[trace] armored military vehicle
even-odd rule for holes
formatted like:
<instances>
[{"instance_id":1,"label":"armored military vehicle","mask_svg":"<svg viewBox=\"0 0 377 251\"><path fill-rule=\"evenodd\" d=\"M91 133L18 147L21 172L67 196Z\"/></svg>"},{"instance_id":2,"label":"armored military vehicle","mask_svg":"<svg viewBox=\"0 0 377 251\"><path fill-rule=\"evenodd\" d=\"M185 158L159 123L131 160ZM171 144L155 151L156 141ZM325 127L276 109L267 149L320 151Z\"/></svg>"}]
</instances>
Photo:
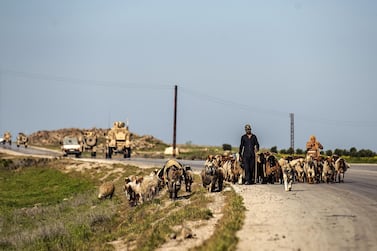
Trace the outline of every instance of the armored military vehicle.
<instances>
[{"instance_id":1,"label":"armored military vehicle","mask_svg":"<svg viewBox=\"0 0 377 251\"><path fill-rule=\"evenodd\" d=\"M8 131L6 131L3 136L3 139L2 144L4 144L8 143L10 146L12 143L12 137L10 132Z\"/></svg>"},{"instance_id":2,"label":"armored military vehicle","mask_svg":"<svg viewBox=\"0 0 377 251\"><path fill-rule=\"evenodd\" d=\"M17 147L20 147L20 145L24 145L25 149L26 148L28 147L28 142L29 140L25 133L20 132L17 137Z\"/></svg>"},{"instance_id":3,"label":"armored military vehicle","mask_svg":"<svg viewBox=\"0 0 377 251\"><path fill-rule=\"evenodd\" d=\"M78 138L79 137L71 136L65 136L61 142L61 147L63 154L63 156L74 155L77 157L80 157L82 152L82 147Z\"/></svg>"},{"instance_id":4,"label":"armored military vehicle","mask_svg":"<svg viewBox=\"0 0 377 251\"><path fill-rule=\"evenodd\" d=\"M87 131L83 133L82 143L82 147L83 151L90 152L92 157L96 157L97 147L97 136L95 132L93 131Z\"/></svg>"},{"instance_id":5,"label":"armored military vehicle","mask_svg":"<svg viewBox=\"0 0 377 251\"><path fill-rule=\"evenodd\" d=\"M116 121L118 122L114 122L113 126L109 131L106 138L106 158L112 158L113 153L114 154L123 154L124 158L130 158L131 154L131 140L130 133L127 126L126 127L124 122Z\"/></svg>"}]
</instances>

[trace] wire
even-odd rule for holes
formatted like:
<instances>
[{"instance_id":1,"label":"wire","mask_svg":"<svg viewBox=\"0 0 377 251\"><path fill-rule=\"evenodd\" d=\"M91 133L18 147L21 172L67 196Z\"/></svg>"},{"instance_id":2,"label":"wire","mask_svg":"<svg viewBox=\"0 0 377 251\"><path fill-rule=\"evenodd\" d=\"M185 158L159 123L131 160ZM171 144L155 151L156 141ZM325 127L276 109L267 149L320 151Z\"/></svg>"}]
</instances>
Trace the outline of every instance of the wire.
<instances>
[{"instance_id":1,"label":"wire","mask_svg":"<svg viewBox=\"0 0 377 251\"><path fill-rule=\"evenodd\" d=\"M201 97L208 101L222 105L227 106L232 106L241 110L252 111L256 113L268 114L280 117L284 116L288 118L288 115L293 112L290 112L273 110L260 107L252 106L228 100L223 99L206 94L201 92L186 88L180 88L184 92L190 95L197 97ZM340 120L334 120L323 118L313 116L309 117L305 115L303 117L301 114L295 115L295 119L315 124L336 126L359 127L377 127L377 121L362 121Z\"/></svg>"},{"instance_id":2,"label":"wire","mask_svg":"<svg viewBox=\"0 0 377 251\"><path fill-rule=\"evenodd\" d=\"M305 116L296 116L294 117L300 120L314 124L323 124L333 126L338 126L357 127L377 127L377 121L361 121L341 120L336 120L324 118L316 118Z\"/></svg>"},{"instance_id":3,"label":"wire","mask_svg":"<svg viewBox=\"0 0 377 251\"><path fill-rule=\"evenodd\" d=\"M173 90L174 85L159 84L153 83L144 83L126 82L103 80L92 80L68 77L56 76L46 74L0 69L0 76L5 74L24 78L33 79L46 80L71 85L75 83L78 83L90 86L110 87L127 88L152 89L164 89ZM184 87L180 87L180 91L196 98L225 106L229 106L234 107L240 110L248 111L252 111L255 113L264 114L268 114L279 117L287 117L292 112L281 111L248 105L233 101L209 95L206 93L201 92ZM299 114L295 114L295 119L316 124L336 126L361 127L377 127L377 121L362 121L340 120L333 120L324 118L303 116ZM49 86L52 82L48 82ZM2 82L4 82L3 78Z\"/></svg>"},{"instance_id":4,"label":"wire","mask_svg":"<svg viewBox=\"0 0 377 251\"><path fill-rule=\"evenodd\" d=\"M122 82L118 81L100 80L92 80L76 78L69 77L55 76L46 74L17 71L10 70L0 69L0 72L4 74L30 79L34 79L45 80L56 82L60 82L63 84L67 84L71 85L75 83L83 84L93 86L107 87L112 86L110 87L129 88L135 88L158 89L173 89L172 85L149 83ZM51 83L49 81L49 86Z\"/></svg>"},{"instance_id":5,"label":"wire","mask_svg":"<svg viewBox=\"0 0 377 251\"><path fill-rule=\"evenodd\" d=\"M190 94L197 97L201 97L208 101L226 106L231 106L236 107L241 110L245 110L248 111L252 110L253 112L267 114L273 114L279 116L287 116L286 112L269 109L253 106L248 105L232 101L216 97L200 92L186 88L179 88L181 89L186 93Z\"/></svg>"}]
</instances>

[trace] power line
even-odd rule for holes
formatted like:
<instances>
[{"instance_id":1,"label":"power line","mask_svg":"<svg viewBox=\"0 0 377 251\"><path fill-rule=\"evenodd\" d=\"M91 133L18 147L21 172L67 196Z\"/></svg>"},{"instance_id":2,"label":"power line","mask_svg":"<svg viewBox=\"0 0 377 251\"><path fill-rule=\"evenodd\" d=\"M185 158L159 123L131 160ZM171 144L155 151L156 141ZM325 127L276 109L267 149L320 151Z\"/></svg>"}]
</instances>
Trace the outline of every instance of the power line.
<instances>
[{"instance_id":1,"label":"power line","mask_svg":"<svg viewBox=\"0 0 377 251\"><path fill-rule=\"evenodd\" d=\"M303 116L297 116L297 119L302 121L309 122L312 124L319 124L319 125L323 124L331 126L338 126L357 127L377 127L377 121L364 121L360 120L356 121L348 120L337 120L324 118L314 117L309 117L305 115Z\"/></svg>"},{"instance_id":2,"label":"power line","mask_svg":"<svg viewBox=\"0 0 377 251\"><path fill-rule=\"evenodd\" d=\"M175 87L172 85L152 83L141 83L120 81L100 80L94 80L84 79L62 76L58 76L41 73L36 73L20 71L16 71L7 69L0 69L0 73L2 85L5 83L5 75L14 76L29 79L33 79L51 81L49 84L54 83L60 83L63 85L81 84L90 86L109 87L125 88L146 89L171 90ZM190 95L207 101L225 106L229 106L234 107L240 110L250 111L261 114L268 114L284 118L290 112L276 110L253 106L217 97L201 92L187 88L180 87L181 92L186 93ZM359 127L377 127L377 121L363 121L341 120L335 120L304 115L300 115L296 113L298 120L301 120L315 124L336 126Z\"/></svg>"},{"instance_id":3,"label":"power line","mask_svg":"<svg viewBox=\"0 0 377 251\"><path fill-rule=\"evenodd\" d=\"M29 79L33 79L51 81L57 83L61 83L67 85L71 85L76 83L93 86L107 87L130 88L135 88L158 89L173 89L173 86L164 84L148 83L125 82L121 81L99 80L93 80L76 78L63 76L56 76L47 74L39 73L35 73L19 71L8 70L4 69L0 69L0 72L4 75L9 75Z\"/></svg>"},{"instance_id":4,"label":"power line","mask_svg":"<svg viewBox=\"0 0 377 251\"><path fill-rule=\"evenodd\" d=\"M258 107L240 103L229 100L228 100L213 96L197 91L186 88L181 88L182 92L184 92L196 97L200 97L204 98L204 100L226 106L231 106L236 107L241 110L250 111L257 113L269 114L273 114L282 117L286 117L286 112L279 111L275 110Z\"/></svg>"},{"instance_id":5,"label":"power line","mask_svg":"<svg viewBox=\"0 0 377 251\"><path fill-rule=\"evenodd\" d=\"M194 90L186 88L180 88L182 92L186 93L195 97L202 98L210 102L226 106L231 106L241 110L250 111L261 114L269 114L275 116L282 117L286 117L289 112L285 111L280 111L276 110L268 109L261 107L252 106L224 99L210 95ZM328 119L321 117L317 117L297 114L300 116L294 116L299 120L312 123L313 124L327 125L334 126L360 127L377 127L377 121L365 121L357 120L359 121L345 120L334 120Z\"/></svg>"}]
</instances>

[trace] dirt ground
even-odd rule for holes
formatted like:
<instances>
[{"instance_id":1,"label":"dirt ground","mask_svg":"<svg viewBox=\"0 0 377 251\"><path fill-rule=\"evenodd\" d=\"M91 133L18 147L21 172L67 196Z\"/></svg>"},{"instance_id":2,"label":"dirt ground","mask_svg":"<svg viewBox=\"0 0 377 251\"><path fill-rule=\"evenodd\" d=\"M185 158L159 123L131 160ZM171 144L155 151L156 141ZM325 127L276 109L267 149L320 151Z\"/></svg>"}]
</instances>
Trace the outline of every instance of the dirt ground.
<instances>
[{"instance_id":1,"label":"dirt ground","mask_svg":"<svg viewBox=\"0 0 377 251\"><path fill-rule=\"evenodd\" d=\"M224 204L224 196L219 193L211 193L207 195L210 196L214 199L214 202L210 204L209 208L212 212L213 216L210 220L202 221L186 222L184 227L189 228L192 233L192 238L185 238L183 231L176 239L171 239L167 241L167 242L156 250L161 251L179 251L188 250L197 246L200 246L205 240L209 239L214 232L217 223L221 218L223 216L222 211ZM182 229L182 226L178 226Z\"/></svg>"},{"instance_id":2,"label":"dirt ground","mask_svg":"<svg viewBox=\"0 0 377 251\"><path fill-rule=\"evenodd\" d=\"M377 237L375 233L377 226L376 216L377 212L376 202L372 199L357 196L345 190L341 184L317 184L317 185L297 183L290 192L285 192L283 186L279 184L270 185L233 185L234 190L243 197L246 210L245 222L241 230L236 233L239 241L236 249L241 251L260 250L297 250L316 250L340 251L355 250L377 250ZM196 237L189 239L171 240L158 250L187 250L198 245L208 238L214 230L216 222L220 219L221 215L218 209L213 220L207 222L199 228L194 225L190 226ZM222 204L221 199L217 199L216 209ZM333 186L330 191L326 186Z\"/></svg>"},{"instance_id":3,"label":"dirt ground","mask_svg":"<svg viewBox=\"0 0 377 251\"><path fill-rule=\"evenodd\" d=\"M284 192L282 185L265 185L235 186L236 191L242 195L247 209L245 222L241 231L236 235L240 239L236 250L343 250L377 250L377 238L372 236L377 227L375 202L356 197L349 193L342 191L331 193L325 189L326 184L314 185L302 184L295 184L292 192Z\"/></svg>"}]
</instances>

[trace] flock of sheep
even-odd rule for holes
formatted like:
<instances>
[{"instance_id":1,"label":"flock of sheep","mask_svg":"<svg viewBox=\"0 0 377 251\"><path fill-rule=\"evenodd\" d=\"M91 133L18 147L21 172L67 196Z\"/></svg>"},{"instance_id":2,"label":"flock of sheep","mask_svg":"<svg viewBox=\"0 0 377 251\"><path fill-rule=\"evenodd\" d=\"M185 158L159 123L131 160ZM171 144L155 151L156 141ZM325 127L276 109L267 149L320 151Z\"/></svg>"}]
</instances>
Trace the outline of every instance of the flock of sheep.
<instances>
[{"instance_id":1,"label":"flock of sheep","mask_svg":"<svg viewBox=\"0 0 377 251\"><path fill-rule=\"evenodd\" d=\"M290 158L286 159L281 159L277 162L281 167L284 177L284 184L288 183L288 187L285 185L285 190L291 190L292 183L295 179L298 182L306 182L310 184L319 183L344 182L344 177L345 173L350 166L344 159L336 155L324 157L314 158L308 154L305 158L300 158L294 159Z\"/></svg>"},{"instance_id":2,"label":"flock of sheep","mask_svg":"<svg viewBox=\"0 0 377 251\"><path fill-rule=\"evenodd\" d=\"M274 155L269 152L257 153L256 164L255 181L264 184L278 182L284 185L285 191L291 191L293 182L321 183L338 182L344 182L344 174L350 166L343 158L337 156L314 158L310 156L294 158L290 157L278 159ZM169 159L161 169L154 170L150 175L144 176L131 175L125 179L123 191L131 205L136 205L141 204L154 198L166 185L170 199L176 199L183 183L187 192L191 192L191 186L193 182L193 173L190 166L184 166L175 159ZM244 171L237 155L209 155L205 162L204 167L200 173L202 184L209 192L222 191L224 182L226 182L242 184L245 178ZM99 187L99 191L98 198L100 199L112 197L116 188L112 182L106 182Z\"/></svg>"},{"instance_id":3,"label":"flock of sheep","mask_svg":"<svg viewBox=\"0 0 377 251\"><path fill-rule=\"evenodd\" d=\"M184 182L186 192L191 192L191 186L193 182L193 174L190 166L183 166L181 163L174 159L169 159L161 169L154 170L150 175L144 176L140 176L132 175L126 178L123 188L123 191L131 205L134 206L145 202L151 200L166 186L168 190L170 199L177 199L179 190ZM112 197L115 189L113 182L106 182L100 186L98 197L100 199Z\"/></svg>"},{"instance_id":4,"label":"flock of sheep","mask_svg":"<svg viewBox=\"0 0 377 251\"><path fill-rule=\"evenodd\" d=\"M285 191L291 191L293 182L306 182L311 184L315 183L344 182L344 174L350 166L344 159L335 155L333 156L314 158L308 154L305 158L300 156L296 158L290 157L279 159L269 152L262 152L257 154L256 162L255 183L271 183L278 182L284 185ZM204 169L201 173L203 184L210 191L221 190L223 186L223 181L242 184L245 177L238 155L225 156L219 155L211 155L207 157Z\"/></svg>"}]
</instances>

